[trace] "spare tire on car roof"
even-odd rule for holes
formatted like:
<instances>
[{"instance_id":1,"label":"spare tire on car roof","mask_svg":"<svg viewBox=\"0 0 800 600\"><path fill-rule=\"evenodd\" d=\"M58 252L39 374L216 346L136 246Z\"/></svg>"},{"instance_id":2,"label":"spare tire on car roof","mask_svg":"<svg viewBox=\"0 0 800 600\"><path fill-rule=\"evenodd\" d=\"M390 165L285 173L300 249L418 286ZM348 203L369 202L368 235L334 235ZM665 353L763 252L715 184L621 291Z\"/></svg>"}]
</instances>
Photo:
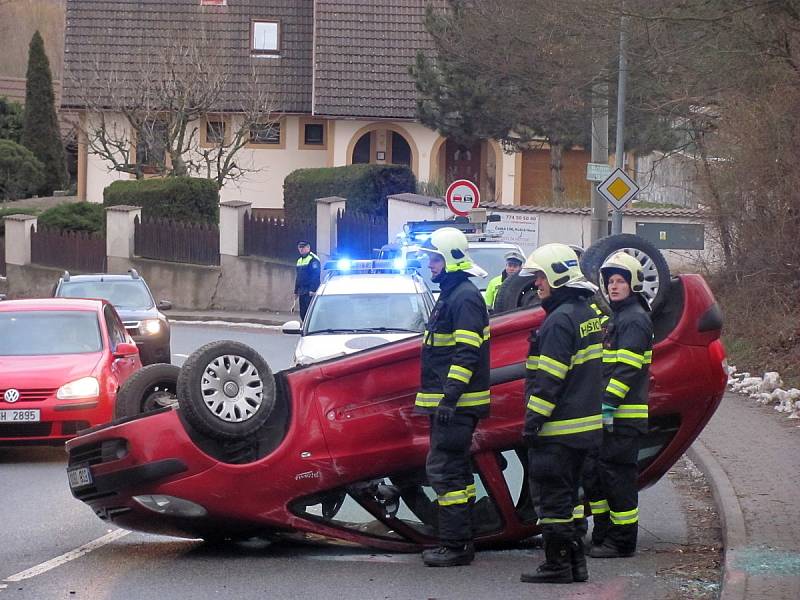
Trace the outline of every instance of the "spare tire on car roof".
<instances>
[{"instance_id":1,"label":"spare tire on car roof","mask_svg":"<svg viewBox=\"0 0 800 600\"><path fill-rule=\"evenodd\" d=\"M666 260L661 252L651 243L639 236L632 234L617 234L600 239L585 250L580 259L580 266L585 276L593 283L601 287L600 294L607 304L606 290L602 288L599 279L599 270L604 261L613 254L619 251L624 251L638 260L642 265L644 276L644 294L647 298L653 311L659 310L666 298L671 275Z\"/></svg>"},{"instance_id":2,"label":"spare tire on car roof","mask_svg":"<svg viewBox=\"0 0 800 600\"><path fill-rule=\"evenodd\" d=\"M235 341L221 340L204 345L189 356L181 369L178 381L178 402L183 415L190 425L200 433L216 440L237 440L246 438L257 432L268 420L276 403L276 388L272 371L262 356L251 347Z\"/></svg>"}]
</instances>

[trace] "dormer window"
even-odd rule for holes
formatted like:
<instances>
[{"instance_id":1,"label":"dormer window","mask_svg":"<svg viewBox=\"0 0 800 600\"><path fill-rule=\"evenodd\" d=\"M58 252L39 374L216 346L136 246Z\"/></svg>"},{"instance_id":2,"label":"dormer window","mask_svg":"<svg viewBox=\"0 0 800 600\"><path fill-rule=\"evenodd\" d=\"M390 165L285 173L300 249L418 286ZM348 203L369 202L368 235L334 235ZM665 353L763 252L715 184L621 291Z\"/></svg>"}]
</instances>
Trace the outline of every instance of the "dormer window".
<instances>
[{"instance_id":1,"label":"dormer window","mask_svg":"<svg viewBox=\"0 0 800 600\"><path fill-rule=\"evenodd\" d=\"M279 54L280 48L280 26L278 21L258 20L253 20L251 27L251 52L255 55L275 55Z\"/></svg>"}]
</instances>

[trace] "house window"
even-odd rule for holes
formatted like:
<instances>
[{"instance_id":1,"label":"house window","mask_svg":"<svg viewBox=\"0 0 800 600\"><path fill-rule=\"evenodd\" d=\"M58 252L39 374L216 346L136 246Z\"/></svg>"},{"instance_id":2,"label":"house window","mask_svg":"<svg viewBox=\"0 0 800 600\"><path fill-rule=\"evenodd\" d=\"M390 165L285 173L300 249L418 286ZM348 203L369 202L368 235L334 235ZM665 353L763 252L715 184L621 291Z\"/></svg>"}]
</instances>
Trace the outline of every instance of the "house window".
<instances>
[{"instance_id":1,"label":"house window","mask_svg":"<svg viewBox=\"0 0 800 600\"><path fill-rule=\"evenodd\" d=\"M222 144L225 142L226 134L226 125L224 121L218 120L209 120L206 124L206 131L205 140L207 144Z\"/></svg>"},{"instance_id":2,"label":"house window","mask_svg":"<svg viewBox=\"0 0 800 600\"><path fill-rule=\"evenodd\" d=\"M145 172L154 172L165 166L167 141L167 124L161 121L155 121L144 125L140 131L137 138L136 151L137 162L145 167Z\"/></svg>"},{"instance_id":3,"label":"house window","mask_svg":"<svg viewBox=\"0 0 800 600\"><path fill-rule=\"evenodd\" d=\"M250 140L252 144L281 145L281 125L279 121L274 123L258 124L252 124L250 127Z\"/></svg>"},{"instance_id":4,"label":"house window","mask_svg":"<svg viewBox=\"0 0 800 600\"><path fill-rule=\"evenodd\" d=\"M324 125L320 123L307 123L304 127L304 143L307 145L324 145Z\"/></svg>"},{"instance_id":5,"label":"house window","mask_svg":"<svg viewBox=\"0 0 800 600\"><path fill-rule=\"evenodd\" d=\"M259 20L252 22L251 37L251 49L254 54L278 54L280 38L279 22L275 21L263 21Z\"/></svg>"}]
</instances>

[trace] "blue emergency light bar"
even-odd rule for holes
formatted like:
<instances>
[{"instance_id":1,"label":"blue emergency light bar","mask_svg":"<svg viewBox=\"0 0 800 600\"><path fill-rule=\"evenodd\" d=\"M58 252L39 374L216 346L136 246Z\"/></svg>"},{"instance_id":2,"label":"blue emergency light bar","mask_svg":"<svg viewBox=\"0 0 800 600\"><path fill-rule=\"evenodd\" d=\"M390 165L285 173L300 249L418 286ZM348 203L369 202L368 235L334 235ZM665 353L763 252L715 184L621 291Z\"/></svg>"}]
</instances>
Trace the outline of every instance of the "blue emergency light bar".
<instances>
[{"instance_id":1,"label":"blue emergency light bar","mask_svg":"<svg viewBox=\"0 0 800 600\"><path fill-rule=\"evenodd\" d=\"M327 261L324 266L324 270L329 272L348 273L400 273L413 272L422 268L418 260L408 260L402 257L398 257L393 259L374 259L354 260L347 258L343 258L332 261Z\"/></svg>"}]
</instances>

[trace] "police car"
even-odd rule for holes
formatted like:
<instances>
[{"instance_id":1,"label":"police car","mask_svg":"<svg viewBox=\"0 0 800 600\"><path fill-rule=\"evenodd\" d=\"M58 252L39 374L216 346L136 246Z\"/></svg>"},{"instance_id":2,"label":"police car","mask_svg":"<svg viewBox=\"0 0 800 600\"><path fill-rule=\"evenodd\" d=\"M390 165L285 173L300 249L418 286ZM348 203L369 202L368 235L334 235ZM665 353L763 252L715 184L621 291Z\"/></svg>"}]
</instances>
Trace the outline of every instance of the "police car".
<instances>
[{"instance_id":1,"label":"police car","mask_svg":"<svg viewBox=\"0 0 800 600\"><path fill-rule=\"evenodd\" d=\"M295 349L293 365L304 365L352 353L423 333L435 301L428 286L417 272L421 266L417 263L399 258L393 260L342 260L325 263L323 271L323 280L312 301L304 322L294 320L283 324L282 331L287 334L297 334L301 336Z\"/></svg>"},{"instance_id":2,"label":"police car","mask_svg":"<svg viewBox=\"0 0 800 600\"><path fill-rule=\"evenodd\" d=\"M403 234L399 236L397 242L384 245L379 253L382 259L397 258L408 261L417 261L420 266L419 272L432 292L435 298L438 298L439 290L438 284L432 281L428 263L429 257L427 253L420 251L420 247L433 231L442 227L453 227L463 230L468 240L468 249L472 261L487 273L481 277L472 277L471 280L484 295L490 280L502 273L506 266L505 255L510 251L516 251L525 256L520 246L514 243L502 241L495 235L481 231L478 225L462 219L458 220L409 222L405 225Z\"/></svg>"}]
</instances>

